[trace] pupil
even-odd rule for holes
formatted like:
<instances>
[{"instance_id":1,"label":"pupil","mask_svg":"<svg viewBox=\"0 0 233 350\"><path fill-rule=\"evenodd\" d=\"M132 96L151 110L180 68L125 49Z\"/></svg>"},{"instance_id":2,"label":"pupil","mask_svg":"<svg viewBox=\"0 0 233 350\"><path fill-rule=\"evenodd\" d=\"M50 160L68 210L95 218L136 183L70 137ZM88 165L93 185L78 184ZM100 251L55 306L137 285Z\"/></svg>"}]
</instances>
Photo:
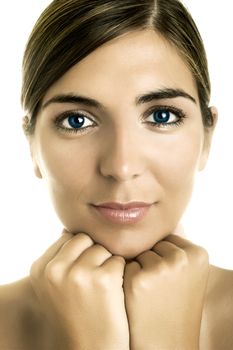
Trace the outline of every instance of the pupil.
<instances>
[{"instance_id":1,"label":"pupil","mask_svg":"<svg viewBox=\"0 0 233 350\"><path fill-rule=\"evenodd\" d=\"M82 127L84 123L84 117L76 116L72 116L68 118L69 123L71 127L76 128Z\"/></svg>"},{"instance_id":2,"label":"pupil","mask_svg":"<svg viewBox=\"0 0 233 350\"><path fill-rule=\"evenodd\" d=\"M154 112L154 118L157 123L164 123L169 121L170 115L169 116L170 112L165 110L160 110L162 111L158 111Z\"/></svg>"}]
</instances>

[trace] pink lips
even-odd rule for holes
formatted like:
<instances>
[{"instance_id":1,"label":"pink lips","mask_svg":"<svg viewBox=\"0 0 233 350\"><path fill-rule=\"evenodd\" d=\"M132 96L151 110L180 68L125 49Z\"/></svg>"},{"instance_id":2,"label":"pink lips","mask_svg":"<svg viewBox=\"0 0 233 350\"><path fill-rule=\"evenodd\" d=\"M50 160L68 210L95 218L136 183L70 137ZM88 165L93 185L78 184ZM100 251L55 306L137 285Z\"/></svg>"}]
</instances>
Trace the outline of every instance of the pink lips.
<instances>
[{"instance_id":1,"label":"pink lips","mask_svg":"<svg viewBox=\"0 0 233 350\"><path fill-rule=\"evenodd\" d=\"M121 203L116 203L110 202L112 203L102 203L97 205L93 205L93 206L100 215L114 223L123 224L131 224L136 223L143 219L149 210L152 205L153 204L141 202L132 202L127 204Z\"/></svg>"}]
</instances>

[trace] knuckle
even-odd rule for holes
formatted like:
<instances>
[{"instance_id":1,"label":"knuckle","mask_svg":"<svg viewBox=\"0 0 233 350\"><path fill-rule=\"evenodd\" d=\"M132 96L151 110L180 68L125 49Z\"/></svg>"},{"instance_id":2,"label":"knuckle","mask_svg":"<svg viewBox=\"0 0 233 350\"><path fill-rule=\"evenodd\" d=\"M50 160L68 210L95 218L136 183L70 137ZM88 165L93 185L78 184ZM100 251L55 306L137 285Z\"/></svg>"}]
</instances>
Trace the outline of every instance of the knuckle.
<instances>
[{"instance_id":1,"label":"knuckle","mask_svg":"<svg viewBox=\"0 0 233 350\"><path fill-rule=\"evenodd\" d=\"M51 283L52 284L56 284L60 281L63 269L63 263L59 261L50 261L46 266L44 272L45 279Z\"/></svg>"},{"instance_id":2,"label":"knuckle","mask_svg":"<svg viewBox=\"0 0 233 350\"><path fill-rule=\"evenodd\" d=\"M199 246L197 250L197 253L198 259L200 263L209 262L209 256L207 250L204 248Z\"/></svg>"},{"instance_id":3,"label":"knuckle","mask_svg":"<svg viewBox=\"0 0 233 350\"><path fill-rule=\"evenodd\" d=\"M106 251L106 249L101 245L97 243L94 245L94 248L97 250L101 250Z\"/></svg>"},{"instance_id":4,"label":"knuckle","mask_svg":"<svg viewBox=\"0 0 233 350\"><path fill-rule=\"evenodd\" d=\"M106 272L101 270L101 271L96 270L91 272L79 267L78 269L76 268L71 270L68 277L69 283L74 286L80 289L80 288L84 289L91 288L96 289L96 288L104 290L108 290L112 288L112 277L111 273Z\"/></svg>"},{"instance_id":5,"label":"knuckle","mask_svg":"<svg viewBox=\"0 0 233 350\"><path fill-rule=\"evenodd\" d=\"M170 266L168 265L170 265L168 260L164 259L162 259L156 264L155 269L155 273L160 274L158 275L163 274L165 274L170 268Z\"/></svg>"},{"instance_id":6,"label":"knuckle","mask_svg":"<svg viewBox=\"0 0 233 350\"><path fill-rule=\"evenodd\" d=\"M138 274L134 276L130 282L130 283L129 287L132 293L136 295L139 293L144 292L146 292L150 286L150 281L145 274L139 273Z\"/></svg>"},{"instance_id":7,"label":"knuckle","mask_svg":"<svg viewBox=\"0 0 233 350\"><path fill-rule=\"evenodd\" d=\"M99 244L95 244L95 246L94 246L97 251L97 252L102 253L108 254L106 255L109 257L113 255L106 249L106 248Z\"/></svg>"},{"instance_id":8,"label":"knuckle","mask_svg":"<svg viewBox=\"0 0 233 350\"><path fill-rule=\"evenodd\" d=\"M182 265L186 265L188 262L188 256L186 252L182 249L178 249L174 251L172 255L172 259L174 263Z\"/></svg>"},{"instance_id":9,"label":"knuckle","mask_svg":"<svg viewBox=\"0 0 233 350\"><path fill-rule=\"evenodd\" d=\"M37 279L39 276L40 275L39 264L38 260L34 261L30 268L30 277L33 279Z\"/></svg>"},{"instance_id":10,"label":"knuckle","mask_svg":"<svg viewBox=\"0 0 233 350\"><path fill-rule=\"evenodd\" d=\"M75 239L81 240L87 243L88 244L93 244L93 239L92 241L91 237L84 233L79 233L75 235L74 239L77 240Z\"/></svg>"},{"instance_id":11,"label":"knuckle","mask_svg":"<svg viewBox=\"0 0 233 350\"><path fill-rule=\"evenodd\" d=\"M207 250L201 246L195 245L193 245L191 249L191 255L192 255L197 258L196 259L200 261L200 262L205 261L209 259L209 256Z\"/></svg>"},{"instance_id":12,"label":"knuckle","mask_svg":"<svg viewBox=\"0 0 233 350\"><path fill-rule=\"evenodd\" d=\"M112 259L117 263L121 264L122 265L126 265L126 262L124 257L115 255L111 257L113 258Z\"/></svg>"},{"instance_id":13,"label":"knuckle","mask_svg":"<svg viewBox=\"0 0 233 350\"><path fill-rule=\"evenodd\" d=\"M95 287L97 287L101 288L105 290L108 290L112 288L112 283L113 283L112 279L112 275L110 273L101 271L101 273L95 273L93 276L93 283Z\"/></svg>"},{"instance_id":14,"label":"knuckle","mask_svg":"<svg viewBox=\"0 0 233 350\"><path fill-rule=\"evenodd\" d=\"M77 268L78 267L71 269L67 276L67 278L70 284L77 287L87 287L90 283L90 274L83 268L79 267Z\"/></svg>"}]
</instances>

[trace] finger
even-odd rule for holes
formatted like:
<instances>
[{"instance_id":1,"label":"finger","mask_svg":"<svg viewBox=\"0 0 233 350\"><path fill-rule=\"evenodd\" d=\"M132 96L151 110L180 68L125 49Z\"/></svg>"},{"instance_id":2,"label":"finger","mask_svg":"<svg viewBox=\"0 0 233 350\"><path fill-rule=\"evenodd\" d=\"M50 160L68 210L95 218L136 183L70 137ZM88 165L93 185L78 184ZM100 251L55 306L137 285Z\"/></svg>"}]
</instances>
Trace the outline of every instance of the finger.
<instances>
[{"instance_id":1,"label":"finger","mask_svg":"<svg viewBox=\"0 0 233 350\"><path fill-rule=\"evenodd\" d=\"M63 227L62 235L70 234L70 232L64 228Z\"/></svg>"},{"instance_id":2,"label":"finger","mask_svg":"<svg viewBox=\"0 0 233 350\"><path fill-rule=\"evenodd\" d=\"M65 234L61 234L63 235L45 251L45 253L34 262L31 268L31 271L37 275L39 275L43 272L46 265L54 258L61 248L66 242L70 240L74 237L73 234L69 233Z\"/></svg>"},{"instance_id":3,"label":"finger","mask_svg":"<svg viewBox=\"0 0 233 350\"><path fill-rule=\"evenodd\" d=\"M170 242L183 249L185 249L191 246L193 246L193 243L190 241L177 235L171 234L166 237L165 237L163 241L167 241Z\"/></svg>"},{"instance_id":4,"label":"finger","mask_svg":"<svg viewBox=\"0 0 233 350\"><path fill-rule=\"evenodd\" d=\"M190 258L193 254L194 256L198 254L202 257L207 257L205 256L209 254L208 253L202 246L195 244L192 242L188 240L178 236L174 235L170 235L164 239L174 244L190 254Z\"/></svg>"},{"instance_id":5,"label":"finger","mask_svg":"<svg viewBox=\"0 0 233 350\"><path fill-rule=\"evenodd\" d=\"M43 255L43 260L45 263L50 261L59 251L64 244L68 241L72 239L74 236L73 234L69 233L65 234L67 235L62 234L62 236L53 244L47 249Z\"/></svg>"},{"instance_id":6,"label":"finger","mask_svg":"<svg viewBox=\"0 0 233 350\"><path fill-rule=\"evenodd\" d=\"M126 263L124 258L122 256L118 256L114 255L115 256L112 256L105 261L104 262L101 266L102 267L103 267L105 271L115 274L113 273L122 273L123 276L124 272L124 271Z\"/></svg>"},{"instance_id":7,"label":"finger","mask_svg":"<svg viewBox=\"0 0 233 350\"><path fill-rule=\"evenodd\" d=\"M131 261L131 262L126 264L125 266L124 275L124 285L128 281L132 280L133 277L141 271L141 267L139 263L136 261Z\"/></svg>"},{"instance_id":8,"label":"finger","mask_svg":"<svg viewBox=\"0 0 233 350\"><path fill-rule=\"evenodd\" d=\"M151 251L151 250L143 253L136 257L135 260L139 262L142 269L145 269L149 271L152 270L154 270L155 265L157 265L160 261L161 263L161 256L155 251Z\"/></svg>"},{"instance_id":9,"label":"finger","mask_svg":"<svg viewBox=\"0 0 233 350\"><path fill-rule=\"evenodd\" d=\"M83 233L78 233L71 239L66 242L65 243L60 249L56 255L53 260L58 260L62 262L65 262L66 265L69 265L75 261L85 250L95 244L94 243L94 242L87 234Z\"/></svg>"},{"instance_id":10,"label":"finger","mask_svg":"<svg viewBox=\"0 0 233 350\"><path fill-rule=\"evenodd\" d=\"M93 267L99 266L103 264L112 254L105 248L101 245L99 244L95 244L85 250L75 261L75 265Z\"/></svg>"},{"instance_id":11,"label":"finger","mask_svg":"<svg viewBox=\"0 0 233 350\"><path fill-rule=\"evenodd\" d=\"M153 252L157 253L160 256L160 260L162 258L167 258L176 255L182 251L183 253L184 251L183 249L168 241L163 240L161 241L160 241L152 248Z\"/></svg>"}]
</instances>

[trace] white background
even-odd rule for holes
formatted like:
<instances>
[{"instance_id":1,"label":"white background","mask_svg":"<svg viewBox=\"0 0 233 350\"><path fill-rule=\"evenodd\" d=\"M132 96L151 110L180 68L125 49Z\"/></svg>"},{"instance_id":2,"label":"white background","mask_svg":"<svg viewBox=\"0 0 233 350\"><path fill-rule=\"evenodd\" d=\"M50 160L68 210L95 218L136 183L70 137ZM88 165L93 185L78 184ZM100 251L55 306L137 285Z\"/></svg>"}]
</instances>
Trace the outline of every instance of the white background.
<instances>
[{"instance_id":1,"label":"white background","mask_svg":"<svg viewBox=\"0 0 233 350\"><path fill-rule=\"evenodd\" d=\"M0 284L11 282L27 275L32 262L43 253L46 248L59 237L62 227L54 213L43 182L34 177L27 143L21 130L21 119L23 115L20 105L21 63L24 46L35 21L42 10L51 1L45 0L14 0L1 3L0 20L0 43L1 47L0 62L0 96L1 100L0 129L0 213L1 217L0 234ZM233 114L232 97L233 59L232 36L233 31L231 1L227 0L218 1L204 0L186 0L185 3L190 10L199 28L205 43L208 56L212 83L212 104L218 106L219 112L219 120L208 165L205 171L198 175L193 198L183 220L187 238L205 247L209 253L211 263L229 269L233 269L232 239L233 233L233 212L232 208L233 192L232 180L233 176L232 158L233 142Z\"/></svg>"}]
</instances>

